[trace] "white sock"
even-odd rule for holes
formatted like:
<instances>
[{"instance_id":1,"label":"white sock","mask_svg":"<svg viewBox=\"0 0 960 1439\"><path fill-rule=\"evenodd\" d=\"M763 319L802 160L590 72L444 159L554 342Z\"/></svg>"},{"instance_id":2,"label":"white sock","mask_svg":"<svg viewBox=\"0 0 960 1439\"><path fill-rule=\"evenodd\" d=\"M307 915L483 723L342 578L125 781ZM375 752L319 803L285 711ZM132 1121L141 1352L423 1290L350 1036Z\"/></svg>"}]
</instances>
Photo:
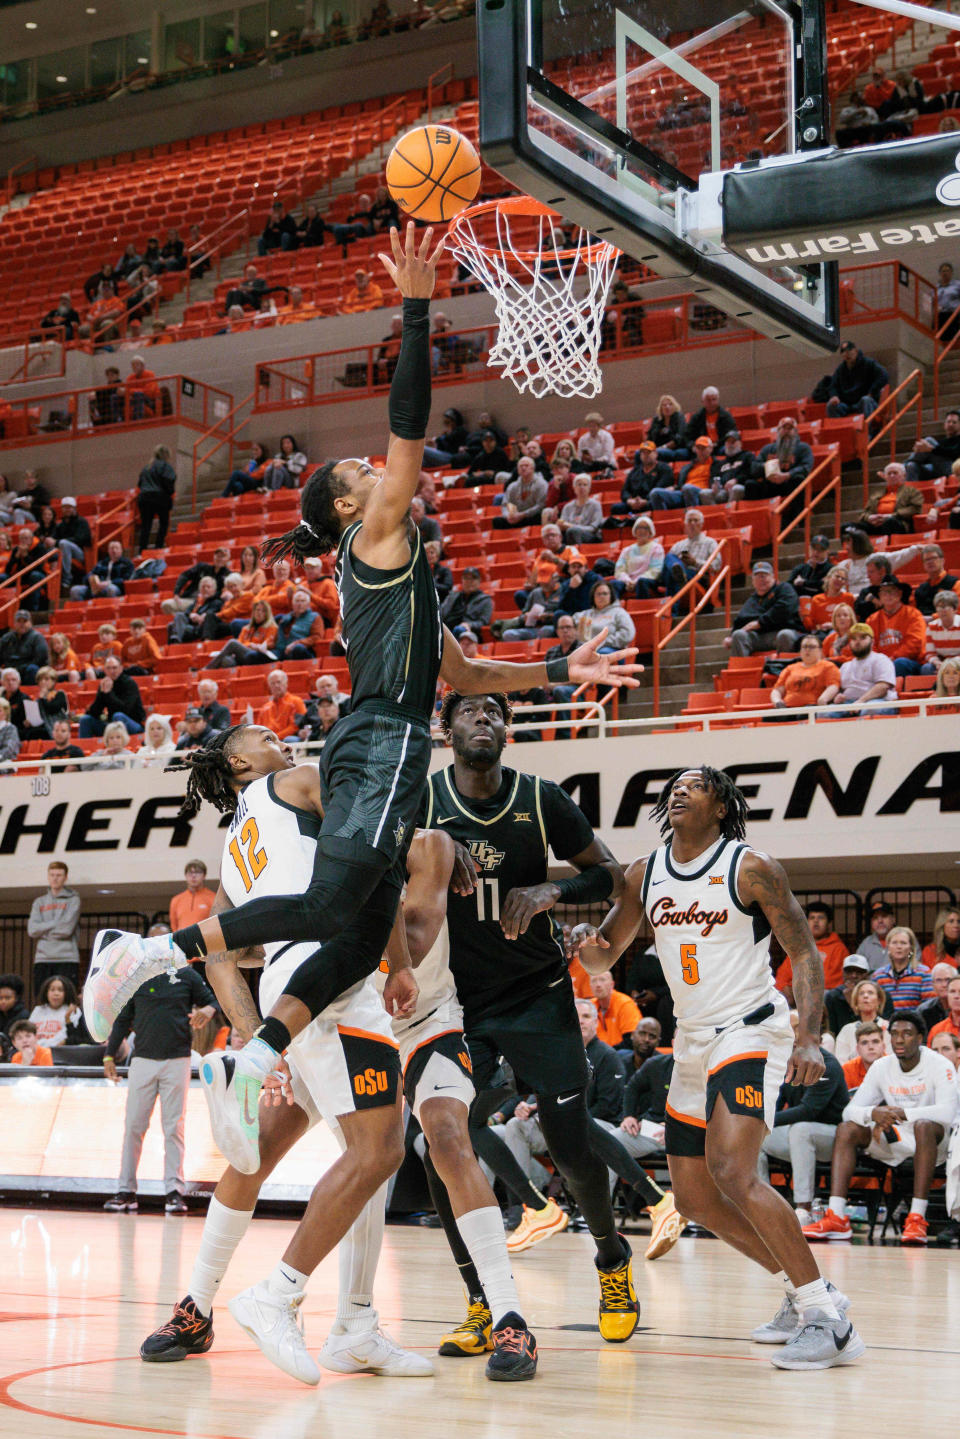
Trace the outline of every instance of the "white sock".
<instances>
[{"instance_id":1,"label":"white sock","mask_svg":"<svg viewBox=\"0 0 960 1439\"><path fill-rule=\"evenodd\" d=\"M928 1204L928 1200L913 1197L911 1203L910 1212L919 1214L922 1218L926 1216Z\"/></svg>"},{"instance_id":2,"label":"white sock","mask_svg":"<svg viewBox=\"0 0 960 1439\"><path fill-rule=\"evenodd\" d=\"M280 1054L271 1046L259 1037L255 1035L243 1048L240 1052L248 1072L252 1071L264 1079L275 1067Z\"/></svg>"},{"instance_id":3,"label":"white sock","mask_svg":"<svg viewBox=\"0 0 960 1439\"><path fill-rule=\"evenodd\" d=\"M815 1310L821 1311L830 1319L839 1319L840 1315L828 1290L825 1281L821 1278L796 1288L795 1303L801 1314L805 1316L809 1312Z\"/></svg>"},{"instance_id":4,"label":"white sock","mask_svg":"<svg viewBox=\"0 0 960 1439\"><path fill-rule=\"evenodd\" d=\"M195 1258L188 1289L200 1312L206 1317L210 1317L213 1303L231 1259L253 1216L253 1211L235 1211L224 1205L214 1196L210 1200L203 1228L200 1246Z\"/></svg>"},{"instance_id":5,"label":"white sock","mask_svg":"<svg viewBox=\"0 0 960 1439\"><path fill-rule=\"evenodd\" d=\"M273 1294L287 1300L294 1298L303 1293L309 1277L282 1260L266 1280L268 1287Z\"/></svg>"},{"instance_id":6,"label":"white sock","mask_svg":"<svg viewBox=\"0 0 960 1439\"><path fill-rule=\"evenodd\" d=\"M497 1206L487 1206L469 1212L457 1218L457 1225L475 1266L485 1293L495 1327L507 1312L521 1313L519 1300L512 1274L501 1212Z\"/></svg>"},{"instance_id":7,"label":"white sock","mask_svg":"<svg viewBox=\"0 0 960 1439\"><path fill-rule=\"evenodd\" d=\"M776 1277L782 1281L787 1297L794 1301L796 1298L796 1290L789 1279L787 1275L784 1271L780 1271Z\"/></svg>"},{"instance_id":8,"label":"white sock","mask_svg":"<svg viewBox=\"0 0 960 1439\"><path fill-rule=\"evenodd\" d=\"M847 1202L845 1198L837 1195L831 1195L829 1201L829 1207L831 1211L841 1219L845 1217Z\"/></svg>"},{"instance_id":9,"label":"white sock","mask_svg":"<svg viewBox=\"0 0 960 1439\"><path fill-rule=\"evenodd\" d=\"M339 1286L335 1328L355 1334L364 1333L375 1327L378 1321L377 1311L373 1306L373 1287L382 1246L385 1223L386 1184L384 1184L367 1203L339 1245Z\"/></svg>"}]
</instances>

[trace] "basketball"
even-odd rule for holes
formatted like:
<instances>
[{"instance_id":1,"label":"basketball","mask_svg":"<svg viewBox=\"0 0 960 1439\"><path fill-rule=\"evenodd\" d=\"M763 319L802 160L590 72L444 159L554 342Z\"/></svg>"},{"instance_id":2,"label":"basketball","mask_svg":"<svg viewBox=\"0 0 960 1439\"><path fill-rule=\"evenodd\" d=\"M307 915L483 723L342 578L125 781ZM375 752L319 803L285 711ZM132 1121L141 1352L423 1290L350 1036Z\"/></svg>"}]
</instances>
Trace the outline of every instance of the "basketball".
<instances>
[{"instance_id":1,"label":"basketball","mask_svg":"<svg viewBox=\"0 0 960 1439\"><path fill-rule=\"evenodd\" d=\"M446 126L431 124L410 131L398 140L387 159L385 175L389 191L400 207L409 217L433 224L446 223L473 201L479 189L481 174L480 158L470 141L457 131Z\"/></svg>"}]
</instances>

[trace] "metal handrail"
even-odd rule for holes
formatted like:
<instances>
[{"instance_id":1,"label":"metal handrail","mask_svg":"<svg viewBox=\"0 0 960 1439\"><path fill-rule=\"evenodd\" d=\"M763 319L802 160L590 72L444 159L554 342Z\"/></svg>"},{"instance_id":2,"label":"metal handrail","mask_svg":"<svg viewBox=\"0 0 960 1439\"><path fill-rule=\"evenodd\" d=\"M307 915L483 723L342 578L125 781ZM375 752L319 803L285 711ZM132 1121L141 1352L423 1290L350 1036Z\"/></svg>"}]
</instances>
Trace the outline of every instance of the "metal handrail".
<instances>
[{"instance_id":1,"label":"metal handrail","mask_svg":"<svg viewBox=\"0 0 960 1439\"><path fill-rule=\"evenodd\" d=\"M426 113L427 123L432 122L432 115L434 103L434 89L435 83L439 89L441 84L445 84L454 77L454 68L453 63L449 61L442 65L429 76L427 82L427 98ZM439 78L447 71L449 71L442 83Z\"/></svg>"},{"instance_id":2,"label":"metal handrail","mask_svg":"<svg viewBox=\"0 0 960 1439\"><path fill-rule=\"evenodd\" d=\"M946 356L952 352L960 339L960 305L958 305L934 334L934 360L933 415L935 419L939 419L940 411L940 385L941 367ZM951 325L955 326L954 332L948 340L944 341L943 336Z\"/></svg>"},{"instance_id":3,"label":"metal handrail","mask_svg":"<svg viewBox=\"0 0 960 1439\"><path fill-rule=\"evenodd\" d=\"M25 598L46 587L48 601L50 600L49 585L59 572L60 566L59 552L55 549L38 557L37 565L45 565L48 560L53 561L53 567L39 580L24 589L22 576L31 571L21 571L0 581L0 625L4 628L9 626L8 612L14 607L21 608ZM13 591L9 599L4 599L4 594L8 589Z\"/></svg>"},{"instance_id":4,"label":"metal handrail","mask_svg":"<svg viewBox=\"0 0 960 1439\"><path fill-rule=\"evenodd\" d=\"M9 207L16 192L13 187L13 180L18 171L24 170L32 165L35 173L39 171L39 155L35 153L10 167L7 172L5 190L5 204Z\"/></svg>"},{"instance_id":5,"label":"metal handrail","mask_svg":"<svg viewBox=\"0 0 960 1439\"><path fill-rule=\"evenodd\" d=\"M838 465L839 447L833 444L830 454L822 459L796 487L793 491L779 500L773 511L775 518L772 540L773 551L772 560L775 576L779 579L779 549L785 537L803 520L805 548L809 549L810 537L810 515L825 495L835 490L835 535L839 540L840 528L842 473ZM807 501L806 507L781 530L780 517L802 493ZM837 472L832 481L813 495L813 483L825 469L836 466Z\"/></svg>"},{"instance_id":6,"label":"metal handrail","mask_svg":"<svg viewBox=\"0 0 960 1439\"><path fill-rule=\"evenodd\" d=\"M653 683L653 714L659 716L661 655L667 644L685 628L689 628L689 678L691 685L695 679L696 657L696 633L695 618L710 602L722 583L725 584L725 620L729 628L731 609L730 599L731 567L729 563L722 566L705 590L699 601L695 601L696 591L700 581L715 564L718 554L722 560L728 537L724 536L718 543L717 549L703 563L677 594L669 596L654 613ZM662 623L684 597L688 598L688 613L664 635L660 633Z\"/></svg>"},{"instance_id":7,"label":"metal handrail","mask_svg":"<svg viewBox=\"0 0 960 1439\"><path fill-rule=\"evenodd\" d=\"M239 422L225 435L221 436L217 443L203 456L199 457L199 448L203 441L210 438L226 424L245 406L252 403L256 391L252 392L236 403L228 414L211 427L194 442L192 457L192 510L196 512L197 500L198 474L200 465L206 463L226 444L230 443L230 464L233 459L233 441L241 429L248 424L252 416L252 412Z\"/></svg>"},{"instance_id":8,"label":"metal handrail","mask_svg":"<svg viewBox=\"0 0 960 1439\"><path fill-rule=\"evenodd\" d=\"M249 206L228 217L212 230L208 236L202 236L186 249L187 264L186 269L185 303L189 303L193 278L192 267L190 258L194 253L212 261L214 254L217 260L217 280L221 275L221 268L224 247L229 240L236 237L225 234L214 245L210 243L219 232L248 221L251 213ZM249 226L246 225L242 236L236 238L245 238L249 241Z\"/></svg>"},{"instance_id":9,"label":"metal handrail","mask_svg":"<svg viewBox=\"0 0 960 1439\"><path fill-rule=\"evenodd\" d=\"M913 407L916 411L916 442L922 438L923 371L918 366L893 390L888 393L869 417L868 426L874 430L872 436L865 428L861 452L862 457L863 501L866 506L869 496L869 467L871 454L886 435L890 433L890 460L894 462L896 455L896 437L899 420ZM903 403L899 409L895 408L891 417L878 429L878 418L910 384L916 382L916 393Z\"/></svg>"}]
</instances>

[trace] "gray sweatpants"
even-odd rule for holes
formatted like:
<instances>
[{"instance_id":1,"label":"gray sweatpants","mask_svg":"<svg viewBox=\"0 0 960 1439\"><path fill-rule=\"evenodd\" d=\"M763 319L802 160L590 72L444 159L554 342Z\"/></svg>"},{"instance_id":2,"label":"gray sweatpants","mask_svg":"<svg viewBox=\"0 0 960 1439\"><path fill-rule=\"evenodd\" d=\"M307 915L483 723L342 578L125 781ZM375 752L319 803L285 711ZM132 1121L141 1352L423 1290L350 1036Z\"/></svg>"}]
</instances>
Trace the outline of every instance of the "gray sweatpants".
<instances>
[{"instance_id":1,"label":"gray sweatpants","mask_svg":"<svg viewBox=\"0 0 960 1439\"><path fill-rule=\"evenodd\" d=\"M762 1179L769 1181L769 1167L766 1161L767 1156L791 1162L794 1205L798 1207L809 1208L814 1196L816 1161L826 1162L831 1160L837 1126L815 1122L799 1122L794 1124L781 1126L771 1131L763 1142L759 1157L758 1170Z\"/></svg>"},{"instance_id":2,"label":"gray sweatpants","mask_svg":"<svg viewBox=\"0 0 960 1439\"><path fill-rule=\"evenodd\" d=\"M493 1126L494 1132L502 1139L516 1159L521 1168L535 1187L544 1190L550 1181L551 1175L534 1156L548 1152L546 1143L536 1115L524 1121L513 1116L503 1125Z\"/></svg>"},{"instance_id":3,"label":"gray sweatpants","mask_svg":"<svg viewBox=\"0 0 960 1439\"><path fill-rule=\"evenodd\" d=\"M136 1192L138 1167L144 1139L158 1095L160 1099L164 1144L164 1193L184 1191L184 1118L190 1078L190 1058L155 1060L135 1056L130 1064L125 1115L125 1129L119 1185L120 1192Z\"/></svg>"}]
</instances>

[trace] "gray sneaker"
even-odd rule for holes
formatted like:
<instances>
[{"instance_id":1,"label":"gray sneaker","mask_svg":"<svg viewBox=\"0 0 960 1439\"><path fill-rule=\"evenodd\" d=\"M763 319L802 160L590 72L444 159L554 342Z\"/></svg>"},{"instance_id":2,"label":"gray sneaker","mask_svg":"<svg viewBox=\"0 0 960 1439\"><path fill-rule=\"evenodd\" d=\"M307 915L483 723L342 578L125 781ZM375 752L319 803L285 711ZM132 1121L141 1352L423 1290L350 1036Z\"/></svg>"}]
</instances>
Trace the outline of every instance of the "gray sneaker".
<instances>
[{"instance_id":1,"label":"gray sneaker","mask_svg":"<svg viewBox=\"0 0 960 1439\"><path fill-rule=\"evenodd\" d=\"M801 1327L787 1342L782 1351L772 1358L771 1362L776 1367L789 1370L820 1370L851 1362L865 1353L865 1345L857 1332L845 1317L835 1320L829 1318L819 1310L809 1312Z\"/></svg>"},{"instance_id":2,"label":"gray sneaker","mask_svg":"<svg viewBox=\"0 0 960 1439\"><path fill-rule=\"evenodd\" d=\"M801 1326L800 1316L794 1302L785 1294L779 1309L772 1320L754 1329L751 1336L753 1342L764 1344L786 1344ZM828 1280L825 1285L837 1309L843 1314L849 1309L851 1301Z\"/></svg>"}]
</instances>

